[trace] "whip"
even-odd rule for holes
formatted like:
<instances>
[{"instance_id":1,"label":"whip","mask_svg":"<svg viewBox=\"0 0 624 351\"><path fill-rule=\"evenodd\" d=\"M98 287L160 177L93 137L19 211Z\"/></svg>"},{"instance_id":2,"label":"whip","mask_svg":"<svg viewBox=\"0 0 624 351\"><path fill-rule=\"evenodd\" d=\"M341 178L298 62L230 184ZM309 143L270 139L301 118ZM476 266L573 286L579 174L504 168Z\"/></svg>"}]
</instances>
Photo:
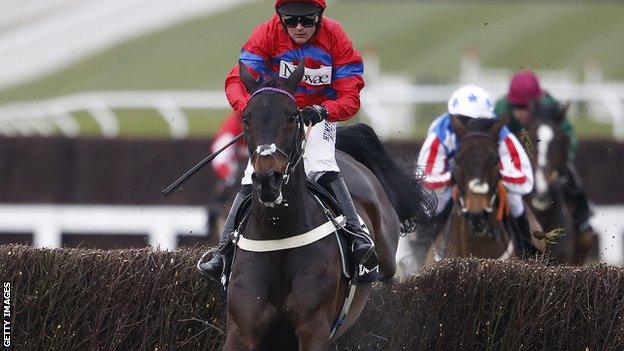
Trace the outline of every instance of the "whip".
<instances>
[{"instance_id":1,"label":"whip","mask_svg":"<svg viewBox=\"0 0 624 351\"><path fill-rule=\"evenodd\" d=\"M235 137L220 149L205 158L198 163L186 172L161 192L166 196L167 196L174 192L177 188L185 182L192 176L207 164L210 162L219 154L224 150L244 137L244 131Z\"/></svg>"}]
</instances>

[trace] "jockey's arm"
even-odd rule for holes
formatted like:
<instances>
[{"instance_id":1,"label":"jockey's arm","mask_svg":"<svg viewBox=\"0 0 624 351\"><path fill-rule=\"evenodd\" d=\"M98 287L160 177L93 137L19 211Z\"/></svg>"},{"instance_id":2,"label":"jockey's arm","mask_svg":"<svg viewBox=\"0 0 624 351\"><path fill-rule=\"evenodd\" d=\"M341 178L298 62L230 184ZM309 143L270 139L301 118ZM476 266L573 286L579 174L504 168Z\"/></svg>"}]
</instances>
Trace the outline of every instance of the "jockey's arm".
<instances>
[{"instance_id":1,"label":"jockey's arm","mask_svg":"<svg viewBox=\"0 0 624 351\"><path fill-rule=\"evenodd\" d=\"M333 64L332 81L331 88L336 91L336 98L327 100L322 103L329 113L328 120L334 122L347 120L353 117L360 109L360 91L364 88L363 71L363 63L362 58L359 52L353 48L352 42L339 25L334 31L333 36L335 43L332 54Z\"/></svg>"},{"instance_id":2,"label":"jockey's arm","mask_svg":"<svg viewBox=\"0 0 624 351\"><path fill-rule=\"evenodd\" d=\"M267 64L269 57L266 50L267 24L262 24L255 28L247 42L244 44L239 57L239 61L245 64L250 73L256 79L262 76L269 76ZM230 104L240 117L249 99L249 95L240 78L239 66L236 64L227 76L225 82L225 90L226 96Z\"/></svg>"},{"instance_id":3,"label":"jockey's arm","mask_svg":"<svg viewBox=\"0 0 624 351\"><path fill-rule=\"evenodd\" d=\"M334 82L332 86L337 91L337 98L334 100L327 100L321 104L328 110L328 120L332 122L343 121L350 119L360 110L360 91L364 86L364 82L361 76L354 76L352 77L343 78Z\"/></svg>"},{"instance_id":4,"label":"jockey's arm","mask_svg":"<svg viewBox=\"0 0 624 351\"><path fill-rule=\"evenodd\" d=\"M238 148L233 146L222 151L212 162L213 169L219 179L233 182L238 168L237 157ZM214 136L211 151L215 152L233 139L236 135L240 134L243 130L242 122L239 116L236 112L232 112L222 124L220 128Z\"/></svg>"},{"instance_id":5,"label":"jockey's arm","mask_svg":"<svg viewBox=\"0 0 624 351\"><path fill-rule=\"evenodd\" d=\"M500 172L503 183L509 191L518 194L526 194L532 191L534 182L533 172L532 167L526 152L516 137L504 127L500 135L499 142Z\"/></svg>"},{"instance_id":6,"label":"jockey's arm","mask_svg":"<svg viewBox=\"0 0 624 351\"><path fill-rule=\"evenodd\" d=\"M435 191L444 189L448 187L452 184L451 175L451 171L447 169L447 157L446 148L441 140L436 133L430 133L424 142L419 153L417 162L418 166L424 173L425 178L424 181L425 186Z\"/></svg>"}]
</instances>

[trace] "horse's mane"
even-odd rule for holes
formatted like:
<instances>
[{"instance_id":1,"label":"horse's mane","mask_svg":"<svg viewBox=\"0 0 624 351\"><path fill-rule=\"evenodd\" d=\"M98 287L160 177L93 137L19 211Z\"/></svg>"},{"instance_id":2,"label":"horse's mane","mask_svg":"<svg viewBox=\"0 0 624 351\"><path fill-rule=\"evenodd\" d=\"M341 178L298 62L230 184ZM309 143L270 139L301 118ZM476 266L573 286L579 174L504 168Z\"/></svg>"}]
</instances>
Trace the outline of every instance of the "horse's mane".
<instances>
[{"instance_id":1,"label":"horse's mane","mask_svg":"<svg viewBox=\"0 0 624 351\"><path fill-rule=\"evenodd\" d=\"M545 121L550 121L555 123L559 123L565 119L565 107L561 106L557 104L548 104L534 103L531 108L531 114L536 118Z\"/></svg>"},{"instance_id":2,"label":"horse's mane","mask_svg":"<svg viewBox=\"0 0 624 351\"><path fill-rule=\"evenodd\" d=\"M497 119L481 118L468 118L467 122L464 123L465 127L466 127L466 131L477 131L484 132L490 130L494 124L498 121Z\"/></svg>"},{"instance_id":3,"label":"horse's mane","mask_svg":"<svg viewBox=\"0 0 624 351\"><path fill-rule=\"evenodd\" d=\"M283 84L283 82L282 80L274 79L270 79L264 82L263 81L262 87L267 87L282 88Z\"/></svg>"}]
</instances>

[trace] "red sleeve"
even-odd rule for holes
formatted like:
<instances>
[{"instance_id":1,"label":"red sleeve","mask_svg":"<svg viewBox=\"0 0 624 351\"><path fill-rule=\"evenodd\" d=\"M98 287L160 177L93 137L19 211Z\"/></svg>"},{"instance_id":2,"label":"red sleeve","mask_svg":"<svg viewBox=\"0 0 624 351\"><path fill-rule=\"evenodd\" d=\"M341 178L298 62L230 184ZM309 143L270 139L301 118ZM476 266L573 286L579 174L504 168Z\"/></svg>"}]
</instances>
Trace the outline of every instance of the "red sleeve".
<instances>
[{"instance_id":1,"label":"red sleeve","mask_svg":"<svg viewBox=\"0 0 624 351\"><path fill-rule=\"evenodd\" d=\"M233 112L226 118L215 135L215 139L223 135L227 134L235 136L243 132L243 126L242 121L239 114L235 112Z\"/></svg>"},{"instance_id":2,"label":"red sleeve","mask_svg":"<svg viewBox=\"0 0 624 351\"><path fill-rule=\"evenodd\" d=\"M438 136L434 133L430 133L423 144L419 154L417 163L419 167L423 169L425 177L424 182L425 186L434 190L447 187L451 185L451 173L447 168L447 157L444 145Z\"/></svg>"},{"instance_id":3,"label":"red sleeve","mask_svg":"<svg viewBox=\"0 0 624 351\"><path fill-rule=\"evenodd\" d=\"M360 92L364 86L363 73L363 62L360 53L354 49L351 41L340 25L336 23L334 29L335 49L332 55L334 60L332 88L336 91L336 99L323 102L323 106L328 110L329 114L328 120L333 121L344 121L353 117L360 110Z\"/></svg>"},{"instance_id":4,"label":"red sleeve","mask_svg":"<svg viewBox=\"0 0 624 351\"><path fill-rule=\"evenodd\" d=\"M244 63L254 78L258 79L262 75L268 75L268 68L267 63L269 59L268 50L271 44L269 40L272 36L270 29L270 21L262 24L256 27L249 38L243 46L239 59L240 62ZM226 96L230 104L239 115L241 116L249 98L249 95L240 79L238 63L230 72L225 79L225 90Z\"/></svg>"},{"instance_id":5,"label":"red sleeve","mask_svg":"<svg viewBox=\"0 0 624 351\"><path fill-rule=\"evenodd\" d=\"M235 145L225 149L218 155L214 159L211 164L215 173L219 179L233 182L236 175L238 164L237 158L238 146ZM222 124L218 131L214 136L211 148L211 152L215 152L224 146L233 139L236 135L240 134L243 130L242 120L236 112L232 112ZM244 147L244 139L243 139L236 144Z\"/></svg>"}]
</instances>

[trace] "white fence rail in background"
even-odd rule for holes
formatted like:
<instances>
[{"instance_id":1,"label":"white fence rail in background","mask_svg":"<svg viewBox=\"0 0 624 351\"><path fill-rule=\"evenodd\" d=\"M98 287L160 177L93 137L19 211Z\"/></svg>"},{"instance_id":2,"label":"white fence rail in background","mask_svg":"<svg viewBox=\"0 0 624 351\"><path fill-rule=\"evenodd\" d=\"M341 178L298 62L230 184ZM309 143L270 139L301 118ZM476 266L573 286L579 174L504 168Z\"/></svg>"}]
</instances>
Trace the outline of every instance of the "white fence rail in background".
<instances>
[{"instance_id":1,"label":"white fence rail in background","mask_svg":"<svg viewBox=\"0 0 624 351\"><path fill-rule=\"evenodd\" d=\"M198 236L207 236L208 220L208 208L193 206L124 206L74 205L16 205L2 204L0 208L0 233L32 233L34 237L33 244L38 247L59 248L62 244L62 235L75 233L84 234L123 234L148 235L151 247L167 250L175 250L177 243L177 238L179 234ZM612 264L624 265L624 206L596 206L592 223L600 235L600 252L602 261ZM398 260L406 253L399 252Z\"/></svg>"},{"instance_id":2,"label":"white fence rail in background","mask_svg":"<svg viewBox=\"0 0 624 351\"><path fill-rule=\"evenodd\" d=\"M98 124L103 135L107 137L116 137L119 132L119 123L114 109L152 109L157 111L168 125L171 135L176 138L184 138L188 133L188 127L187 118L182 109L225 109L230 107L222 91L104 91L83 93L36 102L10 103L0 107L0 134L9 135L42 135L46 136L54 134L57 128L66 136L77 136L80 132L80 128L73 115L78 112L88 112Z\"/></svg>"},{"instance_id":3,"label":"white fence rail in background","mask_svg":"<svg viewBox=\"0 0 624 351\"><path fill-rule=\"evenodd\" d=\"M0 233L33 233L33 245L39 247L58 248L62 246L62 234L114 234L147 235L149 246L163 250L172 250L176 248L178 235L204 236L208 234L208 213L206 208L194 206L133 206L77 205L14 205L2 204L0 208Z\"/></svg>"},{"instance_id":4,"label":"white fence rail in background","mask_svg":"<svg viewBox=\"0 0 624 351\"><path fill-rule=\"evenodd\" d=\"M73 116L77 112L88 112L98 124L104 137L116 137L119 132L119 123L114 110L121 109L148 109L157 111L168 125L171 137L182 138L188 135L188 124L184 109L230 109L223 91L96 91L82 93L40 101L12 103L0 106L0 135L51 135L60 130L65 136L77 136L80 132L80 127ZM417 120L415 105L445 103L454 90L461 85L470 83L482 85L494 98L505 95L512 71L505 69L490 69L481 67L478 57L474 52L468 52L462 56L458 81L454 84L413 84L407 75L380 73L378 57L373 54L366 55L366 87L362 93L362 112L376 131L382 136L400 137L402 132L414 130ZM574 108L580 103L587 104L590 117L602 122L611 123L613 128L613 138L624 141L624 82L603 82L599 64L588 64L585 70L585 83L574 83L571 72L554 70L538 72L544 88L564 103L571 103Z\"/></svg>"},{"instance_id":5,"label":"white fence rail in background","mask_svg":"<svg viewBox=\"0 0 624 351\"><path fill-rule=\"evenodd\" d=\"M184 109L228 109L229 105L222 91L103 91L83 93L36 102L9 103L0 107L0 134L9 136L22 135L51 135L60 130L65 136L77 136L80 132L80 128L73 115L78 112L88 112L98 124L103 135L107 137L116 137L119 132L119 123L115 113L115 109L151 109L157 111L168 125L172 138L182 138L188 135L188 124ZM371 83L362 93L362 110L376 131L382 136L388 136L406 129L406 123L414 123L412 116L407 116L411 121L405 121L405 109L420 104L445 103L454 90L458 88L459 84L433 85L416 84L404 85ZM624 83L569 83L560 85L549 85L547 89L562 101L573 103L586 103L600 106L608 113L604 116L593 116L602 122L610 122L613 127L613 137L618 140L624 140ZM507 84L502 82L498 84L481 84L493 96L501 96L506 92Z\"/></svg>"}]
</instances>

